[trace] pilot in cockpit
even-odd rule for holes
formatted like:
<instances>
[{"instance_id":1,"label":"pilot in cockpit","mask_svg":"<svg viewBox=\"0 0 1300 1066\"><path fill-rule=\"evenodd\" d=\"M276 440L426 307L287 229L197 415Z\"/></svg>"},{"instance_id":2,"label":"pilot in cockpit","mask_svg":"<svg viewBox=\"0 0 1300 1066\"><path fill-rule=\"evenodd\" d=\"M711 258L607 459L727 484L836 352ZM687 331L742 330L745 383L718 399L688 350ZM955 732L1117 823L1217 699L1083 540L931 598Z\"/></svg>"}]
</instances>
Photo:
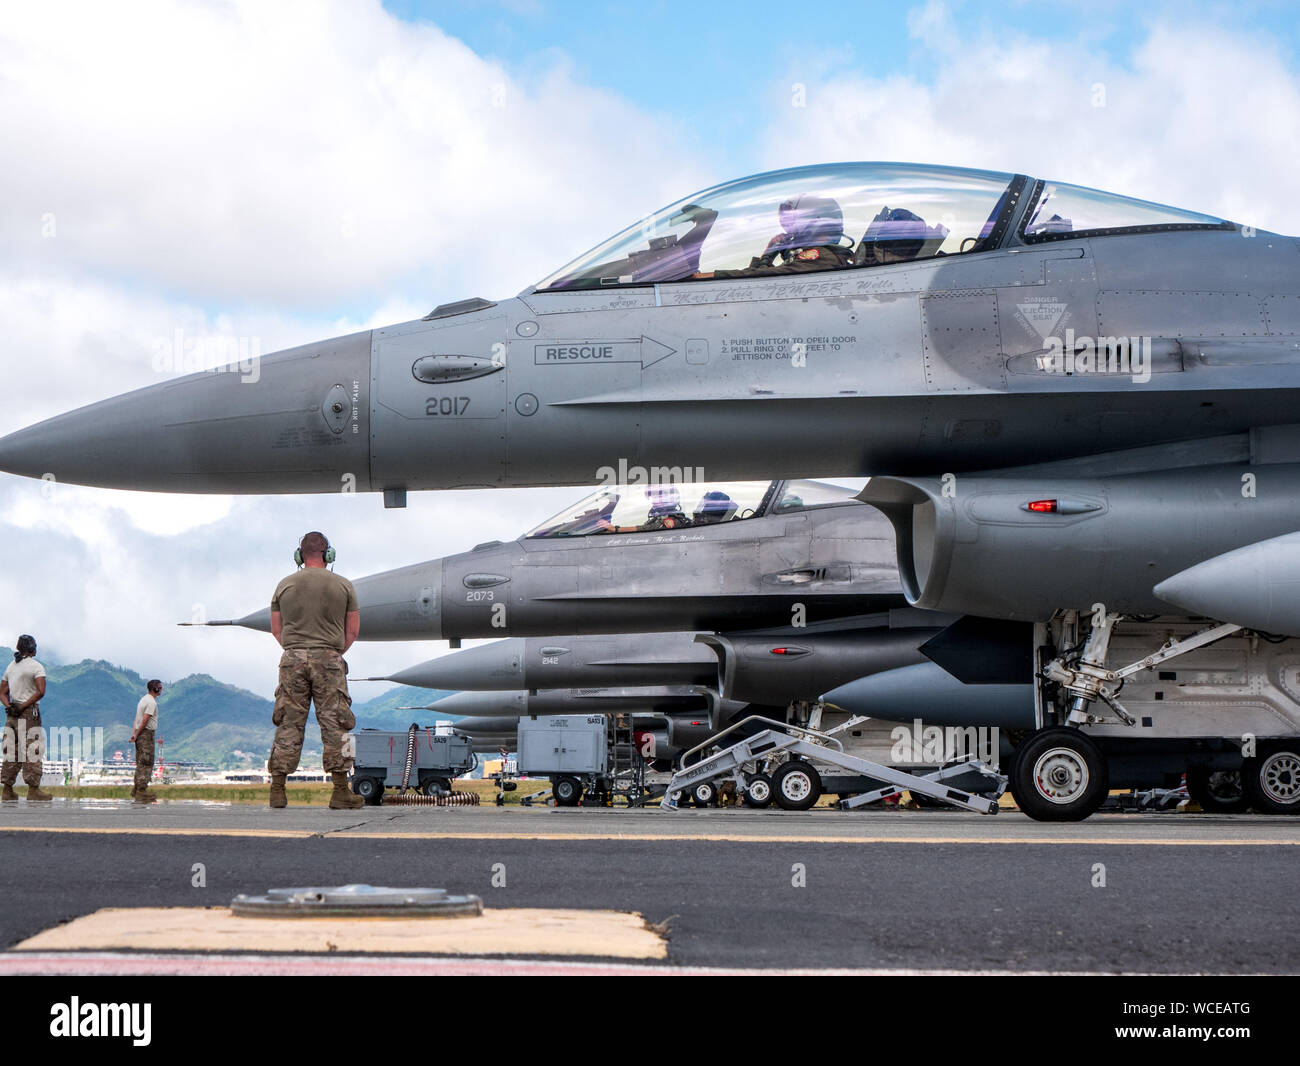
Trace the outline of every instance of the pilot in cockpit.
<instances>
[{"instance_id":1,"label":"pilot in cockpit","mask_svg":"<svg viewBox=\"0 0 1300 1066\"><path fill-rule=\"evenodd\" d=\"M844 239L843 213L836 199L808 194L802 194L782 202L778 213L782 231L771 239L762 255L753 258L747 268L727 269L695 274L695 278L734 278L817 271L843 267L853 264L852 242L841 243Z\"/></svg>"},{"instance_id":2,"label":"pilot in cockpit","mask_svg":"<svg viewBox=\"0 0 1300 1066\"><path fill-rule=\"evenodd\" d=\"M617 533L636 532L652 532L682 528L691 524L682 509L679 490L675 484L667 483L662 485L646 487L645 494L649 505L646 520L639 525L631 526L619 526L607 521L601 526L605 531Z\"/></svg>"}]
</instances>

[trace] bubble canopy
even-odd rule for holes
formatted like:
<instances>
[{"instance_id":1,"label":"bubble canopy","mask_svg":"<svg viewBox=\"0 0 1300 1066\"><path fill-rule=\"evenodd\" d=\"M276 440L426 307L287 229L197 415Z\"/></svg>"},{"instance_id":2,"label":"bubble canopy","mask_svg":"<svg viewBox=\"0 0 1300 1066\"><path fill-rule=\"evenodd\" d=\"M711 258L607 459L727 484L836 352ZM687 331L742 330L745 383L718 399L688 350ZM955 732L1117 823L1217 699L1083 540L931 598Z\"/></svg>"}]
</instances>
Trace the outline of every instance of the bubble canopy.
<instances>
[{"instance_id":1,"label":"bubble canopy","mask_svg":"<svg viewBox=\"0 0 1300 1066\"><path fill-rule=\"evenodd\" d=\"M689 196L634 224L539 283L535 291L584 289L698 280L720 271L743 277L798 270L863 268L936 257L977 253L1003 244L1024 192L1033 196L1034 217L1016 238L1028 242L1066 236L1173 229L1230 227L1221 219L1110 194L1001 172L903 163L857 162L783 169L728 182ZM799 255L814 246L821 249L820 255Z\"/></svg>"},{"instance_id":2,"label":"bubble canopy","mask_svg":"<svg viewBox=\"0 0 1300 1066\"><path fill-rule=\"evenodd\" d=\"M707 482L606 485L526 533L525 539L586 536L602 534L664 531L739 521L769 513L783 514L814 507L852 503L858 490L809 480L757 482Z\"/></svg>"}]
</instances>

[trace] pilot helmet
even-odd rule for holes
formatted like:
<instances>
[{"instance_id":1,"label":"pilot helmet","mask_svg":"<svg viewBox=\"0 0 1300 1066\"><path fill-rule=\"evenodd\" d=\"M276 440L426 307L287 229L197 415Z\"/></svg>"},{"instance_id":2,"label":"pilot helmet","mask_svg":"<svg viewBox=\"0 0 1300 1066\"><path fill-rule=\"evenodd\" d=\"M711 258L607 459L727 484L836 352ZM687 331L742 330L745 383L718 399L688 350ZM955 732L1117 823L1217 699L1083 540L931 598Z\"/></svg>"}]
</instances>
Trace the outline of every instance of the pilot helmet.
<instances>
[{"instance_id":1,"label":"pilot helmet","mask_svg":"<svg viewBox=\"0 0 1300 1066\"><path fill-rule=\"evenodd\" d=\"M680 493L676 485L671 483L647 487L645 491L646 497L650 503L648 517L655 517L663 515L679 513L681 509L680 498Z\"/></svg>"},{"instance_id":2,"label":"pilot helmet","mask_svg":"<svg viewBox=\"0 0 1300 1066\"><path fill-rule=\"evenodd\" d=\"M838 243L844 232L842 211L836 199L808 194L801 194L781 202L779 209L779 217L782 228L789 239L784 246L798 248L820 245L833 245Z\"/></svg>"}]
</instances>

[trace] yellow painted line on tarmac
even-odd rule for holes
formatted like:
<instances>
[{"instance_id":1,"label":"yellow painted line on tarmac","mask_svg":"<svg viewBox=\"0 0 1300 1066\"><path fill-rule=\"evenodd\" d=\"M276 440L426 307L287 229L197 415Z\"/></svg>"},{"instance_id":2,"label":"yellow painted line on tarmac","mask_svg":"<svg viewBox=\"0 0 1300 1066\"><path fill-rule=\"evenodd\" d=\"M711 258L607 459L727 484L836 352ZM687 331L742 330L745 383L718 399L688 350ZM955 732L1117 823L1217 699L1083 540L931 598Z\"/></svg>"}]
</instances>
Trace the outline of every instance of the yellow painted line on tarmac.
<instances>
[{"instance_id":1,"label":"yellow painted line on tarmac","mask_svg":"<svg viewBox=\"0 0 1300 1066\"><path fill-rule=\"evenodd\" d=\"M279 953L364 952L398 954L588 956L627 959L665 959L667 942L636 913L602 910L505 908L485 910L481 916L453 918L338 917L270 918L237 916L224 908L106 908L43 931L17 945L13 951L163 950Z\"/></svg>"},{"instance_id":2,"label":"yellow painted line on tarmac","mask_svg":"<svg viewBox=\"0 0 1300 1066\"><path fill-rule=\"evenodd\" d=\"M355 840L472 840L485 841L518 840L666 842L687 841L763 844L780 843L803 844L1057 845L1210 846L1300 846L1300 838L1282 839L1201 838L1175 839L1164 837L1096 836L946 836L795 834L675 833L625 832L492 832L404 831L379 832L338 829L332 830L225 828L149 828L0 826L0 833L15 832L83 834L279 838L310 838Z\"/></svg>"},{"instance_id":3,"label":"yellow painted line on tarmac","mask_svg":"<svg viewBox=\"0 0 1300 1066\"><path fill-rule=\"evenodd\" d=\"M1164 838L1055 837L875 836L848 836L804 834L752 835L732 834L674 834L628 833L588 834L581 833L499 834L463 833L378 833L356 832L336 835L341 839L387 839L557 840L688 841L750 843L936 844L1131 844L1135 845L1246 846L1281 845L1300 846L1300 840L1250 840L1232 839L1172 840Z\"/></svg>"}]
</instances>

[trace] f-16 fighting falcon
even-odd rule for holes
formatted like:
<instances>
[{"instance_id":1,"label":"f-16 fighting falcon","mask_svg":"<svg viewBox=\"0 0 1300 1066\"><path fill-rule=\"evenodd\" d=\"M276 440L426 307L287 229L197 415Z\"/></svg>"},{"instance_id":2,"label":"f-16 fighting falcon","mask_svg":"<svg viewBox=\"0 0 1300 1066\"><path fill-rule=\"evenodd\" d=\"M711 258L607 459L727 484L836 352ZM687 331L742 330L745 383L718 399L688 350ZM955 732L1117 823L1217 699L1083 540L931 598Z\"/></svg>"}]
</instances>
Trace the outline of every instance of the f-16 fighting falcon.
<instances>
[{"instance_id":1,"label":"f-16 fighting falcon","mask_svg":"<svg viewBox=\"0 0 1300 1066\"><path fill-rule=\"evenodd\" d=\"M891 525L877 510L856 500L853 490L818 482L766 481L606 486L511 542L484 543L466 552L364 577L354 582L360 606L362 640L450 639L587 633L596 634L810 625L907 606L898 580ZM215 622L269 631L270 611L263 609L231 622Z\"/></svg>"},{"instance_id":2,"label":"f-16 fighting falcon","mask_svg":"<svg viewBox=\"0 0 1300 1066\"><path fill-rule=\"evenodd\" d=\"M74 411L0 439L0 468L34 477L168 492L327 492L348 481L399 506L409 489L615 481L617 470L707 468L710 478L872 475L862 499L882 508L896 528L903 592L918 608L1023 621L1031 635L980 683L1036 682L1035 732L1020 748L1011 788L1036 818L1083 818L1105 797L1109 747L1147 753L1167 741L1214 744L1214 757L1237 761L1253 803L1262 810L1300 811L1299 713L1287 639L1300 636L1300 608L1286 598L1243 596L1297 570L1300 488L1300 247L1294 239L1203 214L1024 175L903 164L859 163L793 168L726 183L683 199L622 232L511 300L445 303L421 320L291 350L264 359L256 386L219 374L197 374ZM1180 697L1188 684L1226 686L1198 715ZM1119 691L1154 677L1149 707L1126 708ZM1124 646L1125 631L1150 643Z\"/></svg>"}]
</instances>

